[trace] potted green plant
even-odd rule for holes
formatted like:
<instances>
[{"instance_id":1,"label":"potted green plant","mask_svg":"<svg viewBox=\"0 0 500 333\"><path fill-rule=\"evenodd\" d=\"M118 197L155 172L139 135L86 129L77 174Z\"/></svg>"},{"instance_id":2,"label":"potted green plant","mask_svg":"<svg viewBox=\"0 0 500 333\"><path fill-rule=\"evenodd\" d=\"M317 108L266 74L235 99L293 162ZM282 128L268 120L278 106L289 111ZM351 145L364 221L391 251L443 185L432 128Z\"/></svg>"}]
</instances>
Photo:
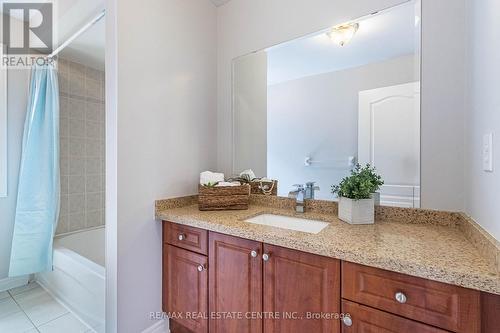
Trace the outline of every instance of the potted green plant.
<instances>
[{"instance_id":1,"label":"potted green plant","mask_svg":"<svg viewBox=\"0 0 500 333\"><path fill-rule=\"evenodd\" d=\"M374 199L375 205L376 206L380 205L380 192L378 192L384 184L382 177L376 172L376 168L367 163L363 168L360 164L357 164L355 171L363 177L367 179L371 182L372 186L372 195Z\"/></svg>"},{"instance_id":2,"label":"potted green plant","mask_svg":"<svg viewBox=\"0 0 500 333\"><path fill-rule=\"evenodd\" d=\"M351 224L374 224L374 209L375 201L373 193L378 190L383 182L380 176L376 175L375 170L369 165L362 167L358 164L349 177L344 178L338 185L332 186L332 193L338 195L339 199L339 218L344 221Z\"/></svg>"}]
</instances>

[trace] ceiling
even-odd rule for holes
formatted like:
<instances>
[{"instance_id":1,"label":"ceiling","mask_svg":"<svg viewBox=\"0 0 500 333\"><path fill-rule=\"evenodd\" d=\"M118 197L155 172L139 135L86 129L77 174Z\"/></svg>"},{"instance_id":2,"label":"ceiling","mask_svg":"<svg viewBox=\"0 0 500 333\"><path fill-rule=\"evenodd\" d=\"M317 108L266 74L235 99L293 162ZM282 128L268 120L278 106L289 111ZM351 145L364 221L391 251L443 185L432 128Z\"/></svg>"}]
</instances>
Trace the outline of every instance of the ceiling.
<instances>
[{"instance_id":1,"label":"ceiling","mask_svg":"<svg viewBox=\"0 0 500 333\"><path fill-rule=\"evenodd\" d=\"M220 6L221 6L230 1L231 0L210 0L215 4L213 5Z\"/></svg>"},{"instance_id":2,"label":"ceiling","mask_svg":"<svg viewBox=\"0 0 500 333\"><path fill-rule=\"evenodd\" d=\"M332 42L324 32L314 34L306 37L281 44L266 50L268 54L268 84L274 84L313 75L357 67L371 63L384 61L397 57L416 53L420 30L416 18L415 3L410 2L358 21L360 25L359 30L350 43L342 47Z\"/></svg>"}]
</instances>

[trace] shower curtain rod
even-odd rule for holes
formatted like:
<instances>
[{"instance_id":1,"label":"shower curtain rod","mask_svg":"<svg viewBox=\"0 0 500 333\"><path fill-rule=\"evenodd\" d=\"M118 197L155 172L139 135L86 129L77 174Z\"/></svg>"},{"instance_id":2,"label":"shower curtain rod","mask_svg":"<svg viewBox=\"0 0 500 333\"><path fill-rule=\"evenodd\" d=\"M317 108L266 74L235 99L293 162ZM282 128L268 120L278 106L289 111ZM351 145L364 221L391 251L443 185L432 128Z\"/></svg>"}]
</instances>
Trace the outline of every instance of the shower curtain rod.
<instances>
[{"instance_id":1,"label":"shower curtain rod","mask_svg":"<svg viewBox=\"0 0 500 333\"><path fill-rule=\"evenodd\" d=\"M106 12L106 10L102 10L102 12L100 13L94 18L74 34L63 43L55 50L48 56L48 58L52 58L56 56L65 48L91 27L98 22L105 16Z\"/></svg>"}]
</instances>

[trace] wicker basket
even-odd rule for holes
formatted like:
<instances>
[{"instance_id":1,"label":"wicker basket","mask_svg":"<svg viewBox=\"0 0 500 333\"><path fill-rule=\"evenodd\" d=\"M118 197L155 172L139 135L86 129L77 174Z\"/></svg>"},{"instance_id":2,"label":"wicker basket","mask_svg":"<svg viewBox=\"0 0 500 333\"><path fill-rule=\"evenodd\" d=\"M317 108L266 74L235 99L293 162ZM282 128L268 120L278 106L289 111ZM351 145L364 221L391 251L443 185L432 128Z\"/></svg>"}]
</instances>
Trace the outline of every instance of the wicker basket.
<instances>
[{"instance_id":1,"label":"wicker basket","mask_svg":"<svg viewBox=\"0 0 500 333\"><path fill-rule=\"evenodd\" d=\"M278 190L278 182L277 180L273 180L268 182L254 181L250 182L251 188L251 194L277 196ZM266 189L263 191L261 187L262 186Z\"/></svg>"},{"instance_id":2,"label":"wicker basket","mask_svg":"<svg viewBox=\"0 0 500 333\"><path fill-rule=\"evenodd\" d=\"M199 210L204 211L233 210L244 210L248 209L251 187L247 183L241 186L227 187L210 187L199 185L199 194L198 198Z\"/></svg>"}]
</instances>

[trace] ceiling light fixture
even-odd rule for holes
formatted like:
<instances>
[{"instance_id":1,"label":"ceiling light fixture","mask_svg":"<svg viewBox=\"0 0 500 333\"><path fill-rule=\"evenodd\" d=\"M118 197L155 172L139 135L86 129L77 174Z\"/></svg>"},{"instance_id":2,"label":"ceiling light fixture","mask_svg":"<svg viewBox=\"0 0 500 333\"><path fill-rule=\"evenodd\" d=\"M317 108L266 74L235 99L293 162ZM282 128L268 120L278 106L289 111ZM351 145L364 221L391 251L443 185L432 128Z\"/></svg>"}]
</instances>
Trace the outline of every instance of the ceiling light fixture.
<instances>
[{"instance_id":1,"label":"ceiling light fixture","mask_svg":"<svg viewBox=\"0 0 500 333\"><path fill-rule=\"evenodd\" d=\"M351 40L359 29L359 23L349 23L351 24L346 24L334 27L331 31L327 33L328 37L335 43L341 46L343 46L350 42Z\"/></svg>"}]
</instances>

